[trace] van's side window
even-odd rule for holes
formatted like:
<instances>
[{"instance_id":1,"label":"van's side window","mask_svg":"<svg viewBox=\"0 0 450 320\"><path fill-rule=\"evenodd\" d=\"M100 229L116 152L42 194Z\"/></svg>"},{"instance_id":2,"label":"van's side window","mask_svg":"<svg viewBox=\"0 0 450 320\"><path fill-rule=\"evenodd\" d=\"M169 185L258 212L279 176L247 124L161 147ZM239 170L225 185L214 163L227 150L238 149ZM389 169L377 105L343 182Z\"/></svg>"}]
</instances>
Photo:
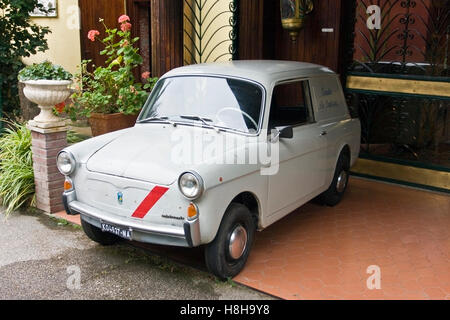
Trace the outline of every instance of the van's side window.
<instances>
[{"instance_id":1,"label":"van's side window","mask_svg":"<svg viewBox=\"0 0 450 320\"><path fill-rule=\"evenodd\" d=\"M314 122L313 112L312 111L310 91L308 81L296 81L294 82L283 83L276 86L273 91L271 109L269 120L269 125L270 129L281 126L298 126Z\"/></svg>"}]
</instances>

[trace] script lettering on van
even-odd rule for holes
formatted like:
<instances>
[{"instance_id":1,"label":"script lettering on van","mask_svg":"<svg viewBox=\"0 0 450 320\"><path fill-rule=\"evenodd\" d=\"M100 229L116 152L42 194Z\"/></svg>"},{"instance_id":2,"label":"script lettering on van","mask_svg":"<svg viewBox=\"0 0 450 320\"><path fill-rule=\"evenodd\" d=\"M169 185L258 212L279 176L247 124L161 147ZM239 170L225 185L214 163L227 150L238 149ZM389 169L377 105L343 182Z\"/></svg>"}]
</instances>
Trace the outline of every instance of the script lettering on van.
<instances>
[{"instance_id":1,"label":"script lettering on van","mask_svg":"<svg viewBox=\"0 0 450 320\"><path fill-rule=\"evenodd\" d=\"M319 103L319 108L318 106L319 111L324 111L339 107L339 105L337 101L323 100Z\"/></svg>"},{"instance_id":2,"label":"script lettering on van","mask_svg":"<svg viewBox=\"0 0 450 320\"><path fill-rule=\"evenodd\" d=\"M337 87L336 89L329 86L325 87L321 87L319 93L319 102L318 109L320 112L329 110L334 108L338 108L339 107L339 103L333 98L334 94L337 91Z\"/></svg>"},{"instance_id":3,"label":"script lettering on van","mask_svg":"<svg viewBox=\"0 0 450 320\"><path fill-rule=\"evenodd\" d=\"M327 88L321 87L320 93L320 97L330 96L333 95L333 90L331 88Z\"/></svg>"}]
</instances>

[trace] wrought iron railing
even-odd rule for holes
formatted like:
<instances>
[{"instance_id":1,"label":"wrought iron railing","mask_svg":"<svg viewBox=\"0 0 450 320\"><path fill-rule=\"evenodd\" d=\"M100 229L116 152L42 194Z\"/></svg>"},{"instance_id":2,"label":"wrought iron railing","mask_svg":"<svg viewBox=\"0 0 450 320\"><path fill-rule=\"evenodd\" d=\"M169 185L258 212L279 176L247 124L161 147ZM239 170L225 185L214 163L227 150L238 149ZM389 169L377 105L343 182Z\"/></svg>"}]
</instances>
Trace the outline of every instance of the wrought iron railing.
<instances>
[{"instance_id":1,"label":"wrought iron railing","mask_svg":"<svg viewBox=\"0 0 450 320\"><path fill-rule=\"evenodd\" d=\"M381 0L375 1L357 0L356 19L354 34L353 61L348 68L347 81L347 95L353 114L360 117L362 125L362 150L363 156L385 157L391 159L406 160L440 166L445 170L450 168L450 68L449 61L450 35L450 1L413 0ZM369 29L366 23L368 18L367 7L376 4L381 10L381 29Z\"/></svg>"},{"instance_id":2,"label":"wrought iron railing","mask_svg":"<svg viewBox=\"0 0 450 320\"><path fill-rule=\"evenodd\" d=\"M233 59L237 52L237 0L184 0L184 64L189 64L229 60Z\"/></svg>"},{"instance_id":3,"label":"wrought iron railing","mask_svg":"<svg viewBox=\"0 0 450 320\"><path fill-rule=\"evenodd\" d=\"M450 32L450 2L446 0L420 0L416 1L408 0L382 0L375 1L359 0L356 14L357 18L355 33L354 64L350 67L354 71L377 73L412 74L434 76L450 76L449 56ZM366 24L368 17L366 12L368 7L375 4L381 8L381 29L369 29Z\"/></svg>"}]
</instances>

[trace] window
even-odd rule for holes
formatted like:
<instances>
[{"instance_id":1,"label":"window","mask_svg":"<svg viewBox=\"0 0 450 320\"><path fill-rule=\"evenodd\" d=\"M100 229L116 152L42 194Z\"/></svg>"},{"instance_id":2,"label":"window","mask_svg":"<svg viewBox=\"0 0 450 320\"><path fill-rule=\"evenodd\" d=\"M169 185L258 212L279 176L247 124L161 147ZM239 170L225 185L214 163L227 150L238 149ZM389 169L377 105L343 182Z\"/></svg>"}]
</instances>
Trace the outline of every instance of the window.
<instances>
[{"instance_id":1,"label":"window","mask_svg":"<svg viewBox=\"0 0 450 320\"><path fill-rule=\"evenodd\" d=\"M273 91L270 115L269 120L269 128L271 129L282 126L297 126L314 122L313 112L312 111L310 93L308 81L294 81L296 82L283 83L276 86Z\"/></svg>"},{"instance_id":2,"label":"window","mask_svg":"<svg viewBox=\"0 0 450 320\"><path fill-rule=\"evenodd\" d=\"M185 120L185 116L196 116L204 118L209 125L245 133L254 134L259 130L263 97L263 92L260 86L248 81L227 78L207 76L180 76L162 79L153 90L145 105L139 120L155 117L164 117L172 121L181 122L193 122Z\"/></svg>"}]
</instances>

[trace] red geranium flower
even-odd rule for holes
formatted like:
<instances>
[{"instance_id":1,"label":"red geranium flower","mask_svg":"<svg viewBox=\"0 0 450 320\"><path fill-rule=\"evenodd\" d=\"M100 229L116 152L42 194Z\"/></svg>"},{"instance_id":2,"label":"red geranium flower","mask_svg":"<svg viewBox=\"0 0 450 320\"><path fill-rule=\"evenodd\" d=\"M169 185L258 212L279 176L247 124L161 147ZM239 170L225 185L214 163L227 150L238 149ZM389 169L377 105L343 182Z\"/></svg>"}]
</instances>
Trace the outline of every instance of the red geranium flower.
<instances>
[{"instance_id":1,"label":"red geranium flower","mask_svg":"<svg viewBox=\"0 0 450 320\"><path fill-rule=\"evenodd\" d=\"M122 24L123 23L129 21L130 21L130 20L129 16L125 15L121 15L118 20L118 22Z\"/></svg>"},{"instance_id":2,"label":"red geranium flower","mask_svg":"<svg viewBox=\"0 0 450 320\"><path fill-rule=\"evenodd\" d=\"M95 41L95 37L101 34L100 33L98 30L90 30L88 33L88 39L92 41L93 42Z\"/></svg>"},{"instance_id":3,"label":"red geranium flower","mask_svg":"<svg viewBox=\"0 0 450 320\"><path fill-rule=\"evenodd\" d=\"M143 79L148 79L150 76L150 72L146 71L148 72L143 72L141 76Z\"/></svg>"},{"instance_id":4,"label":"red geranium flower","mask_svg":"<svg viewBox=\"0 0 450 320\"><path fill-rule=\"evenodd\" d=\"M121 30L124 32L131 30L132 25L130 23L126 22L127 23L123 23L121 26Z\"/></svg>"}]
</instances>

